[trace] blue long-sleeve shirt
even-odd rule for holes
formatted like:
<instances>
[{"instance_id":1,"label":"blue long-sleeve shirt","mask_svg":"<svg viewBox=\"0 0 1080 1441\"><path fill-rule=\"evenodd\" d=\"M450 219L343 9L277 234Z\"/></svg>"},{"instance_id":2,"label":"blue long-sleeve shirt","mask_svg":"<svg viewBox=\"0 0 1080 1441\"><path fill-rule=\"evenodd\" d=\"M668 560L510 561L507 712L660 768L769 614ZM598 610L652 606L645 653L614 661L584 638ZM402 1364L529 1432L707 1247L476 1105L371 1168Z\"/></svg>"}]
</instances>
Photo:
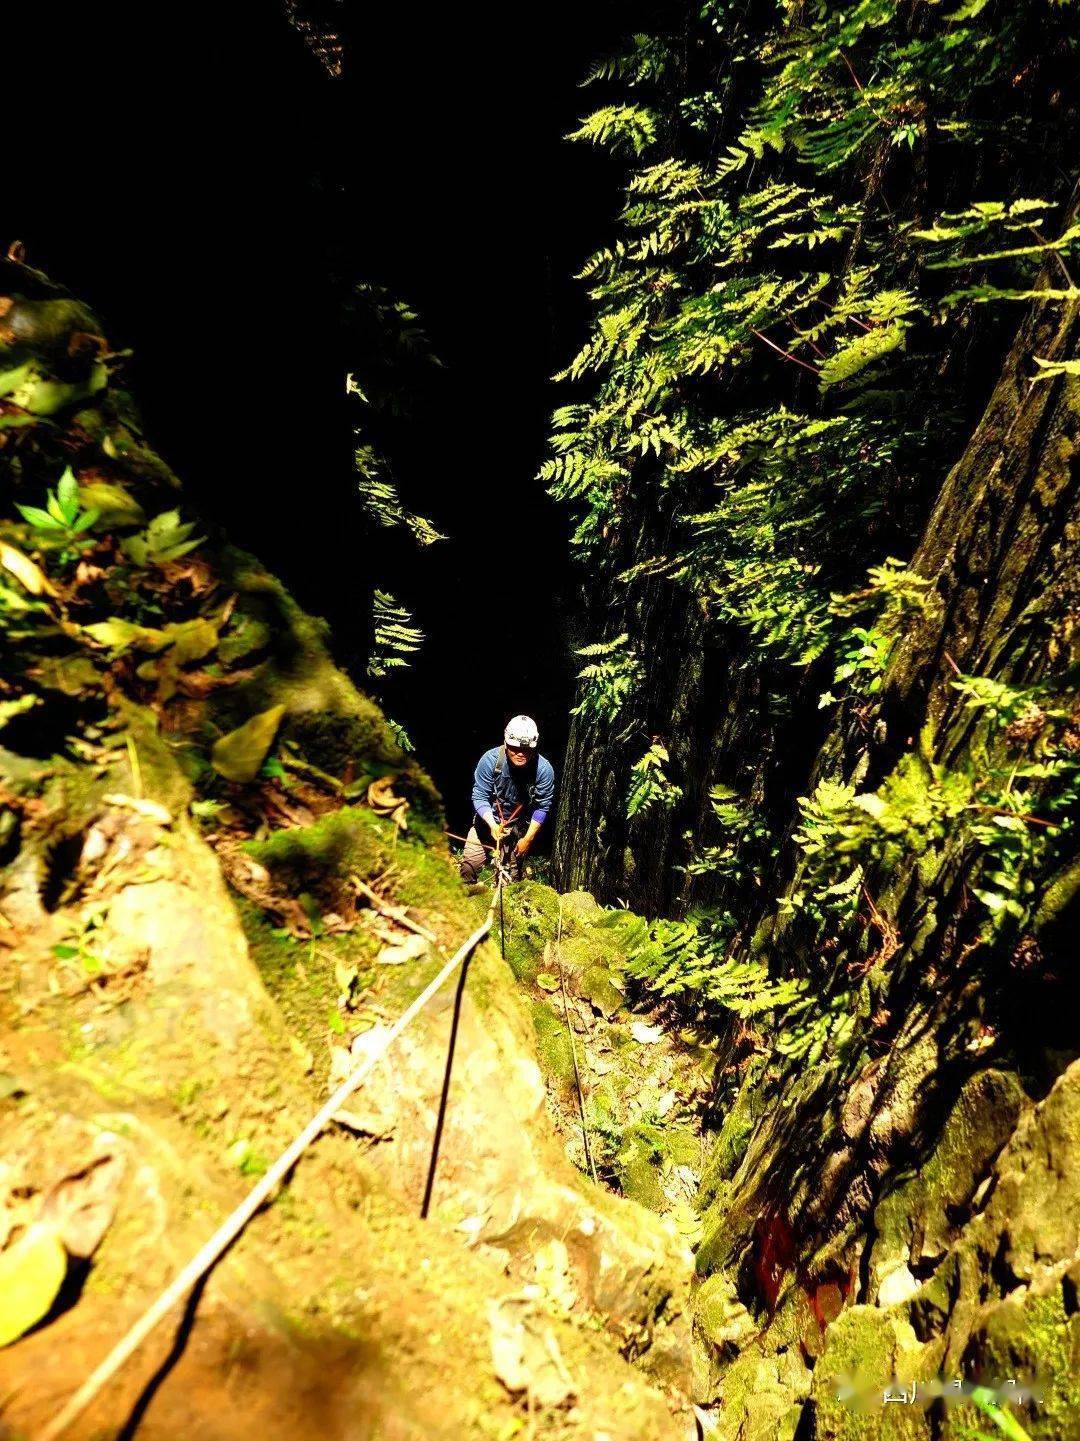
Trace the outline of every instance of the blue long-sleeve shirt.
<instances>
[{"instance_id":1,"label":"blue long-sleeve shirt","mask_svg":"<svg viewBox=\"0 0 1080 1441\"><path fill-rule=\"evenodd\" d=\"M501 767L496 768L503 747L494 747L482 756L476 768L472 792L473 809L487 824L492 824L496 799L500 802L504 814L509 816L517 805L531 809L530 821L543 825L551 808L554 797L555 779L553 767L545 757L537 755L534 766L531 761L523 767L516 767L503 752Z\"/></svg>"}]
</instances>

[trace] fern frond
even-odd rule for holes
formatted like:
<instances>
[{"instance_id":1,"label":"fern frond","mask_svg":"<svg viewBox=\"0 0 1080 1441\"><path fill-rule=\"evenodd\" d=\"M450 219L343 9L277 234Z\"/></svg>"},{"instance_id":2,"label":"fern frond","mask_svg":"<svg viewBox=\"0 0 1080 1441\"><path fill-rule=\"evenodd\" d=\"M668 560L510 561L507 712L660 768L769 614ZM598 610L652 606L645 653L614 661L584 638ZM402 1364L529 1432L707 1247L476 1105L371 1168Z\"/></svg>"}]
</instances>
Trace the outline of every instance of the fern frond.
<instances>
[{"instance_id":1,"label":"fern frond","mask_svg":"<svg viewBox=\"0 0 1080 1441\"><path fill-rule=\"evenodd\" d=\"M373 596L372 615L374 636L372 649L367 668L368 675L374 678L384 677L392 669L407 667L410 663L407 657L418 651L423 643L423 633L413 625L413 615L389 593L376 589Z\"/></svg>"},{"instance_id":2,"label":"fern frond","mask_svg":"<svg viewBox=\"0 0 1080 1441\"><path fill-rule=\"evenodd\" d=\"M577 130L569 133L566 139L583 141L606 146L616 151L629 150L639 156L657 141L658 117L654 111L639 105L625 104L604 107L585 118Z\"/></svg>"}]
</instances>

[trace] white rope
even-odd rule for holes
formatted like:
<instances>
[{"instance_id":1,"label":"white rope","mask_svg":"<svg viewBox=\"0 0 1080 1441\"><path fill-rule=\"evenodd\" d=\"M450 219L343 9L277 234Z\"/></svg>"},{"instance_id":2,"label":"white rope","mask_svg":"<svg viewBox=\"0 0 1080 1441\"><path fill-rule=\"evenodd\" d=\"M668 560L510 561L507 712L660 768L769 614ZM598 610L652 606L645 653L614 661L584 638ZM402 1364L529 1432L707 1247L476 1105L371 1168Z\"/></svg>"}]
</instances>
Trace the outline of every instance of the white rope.
<instances>
[{"instance_id":1,"label":"white rope","mask_svg":"<svg viewBox=\"0 0 1080 1441\"><path fill-rule=\"evenodd\" d=\"M156 1299L49 1423L36 1436L33 1441L55 1441L81 1414L163 1318L205 1274L268 1199L302 1155L429 1000L491 930L494 912L494 898L486 918L399 1018L378 1046L343 1082L206 1243Z\"/></svg>"}]
</instances>

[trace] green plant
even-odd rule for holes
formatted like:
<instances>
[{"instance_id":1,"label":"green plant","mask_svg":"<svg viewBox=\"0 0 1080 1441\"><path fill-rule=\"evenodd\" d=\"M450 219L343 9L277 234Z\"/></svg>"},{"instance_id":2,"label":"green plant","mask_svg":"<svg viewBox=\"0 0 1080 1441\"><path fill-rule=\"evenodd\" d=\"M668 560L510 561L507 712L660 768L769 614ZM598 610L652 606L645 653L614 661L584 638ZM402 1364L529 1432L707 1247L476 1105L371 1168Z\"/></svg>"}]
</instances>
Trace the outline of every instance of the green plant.
<instances>
[{"instance_id":1,"label":"green plant","mask_svg":"<svg viewBox=\"0 0 1080 1441\"><path fill-rule=\"evenodd\" d=\"M375 590L373 600L374 641L368 664L368 675L377 678L384 677L390 670L409 666L408 656L419 650L423 640L423 633L411 623L412 613L387 592Z\"/></svg>"},{"instance_id":2,"label":"green plant","mask_svg":"<svg viewBox=\"0 0 1080 1441\"><path fill-rule=\"evenodd\" d=\"M345 388L360 416L354 427L354 463L359 494L366 513L379 529L406 528L423 547L444 538L431 521L408 508L401 499L392 459L397 443L397 425L411 418L411 399L433 371L441 369L415 309L381 285L364 282L353 285L344 308L348 350L353 357Z\"/></svg>"},{"instance_id":3,"label":"green plant","mask_svg":"<svg viewBox=\"0 0 1080 1441\"><path fill-rule=\"evenodd\" d=\"M193 535L195 523L181 521L178 508L159 514L151 520L145 530L121 540L121 547L126 556L138 566L161 565L180 559L203 543L205 537Z\"/></svg>"},{"instance_id":4,"label":"green plant","mask_svg":"<svg viewBox=\"0 0 1080 1441\"><path fill-rule=\"evenodd\" d=\"M406 752L411 752L415 751L415 746L404 727L391 717L387 715L386 722L401 749Z\"/></svg>"},{"instance_id":5,"label":"green plant","mask_svg":"<svg viewBox=\"0 0 1080 1441\"><path fill-rule=\"evenodd\" d=\"M56 959L65 962L77 961L83 973L91 978L101 975L104 969L103 963L86 944L83 940L79 939L75 944L60 943L53 946L50 951Z\"/></svg>"},{"instance_id":6,"label":"green plant","mask_svg":"<svg viewBox=\"0 0 1080 1441\"><path fill-rule=\"evenodd\" d=\"M640 661L629 644L628 633L623 633L610 640L585 646L574 653L590 661L577 675L581 685L578 703L571 713L601 719L610 723L618 718L634 688L640 683L643 672Z\"/></svg>"},{"instance_id":7,"label":"green plant","mask_svg":"<svg viewBox=\"0 0 1080 1441\"><path fill-rule=\"evenodd\" d=\"M726 785L718 784L710 788L709 799L714 822L710 832L720 838L703 847L685 869L691 875L716 875L742 885L751 884L775 857L779 849L778 839L771 824L758 807Z\"/></svg>"},{"instance_id":8,"label":"green plant","mask_svg":"<svg viewBox=\"0 0 1080 1441\"><path fill-rule=\"evenodd\" d=\"M1072 736L1072 711L1052 703L1046 688L1018 688L986 677L961 677L953 684L968 709L981 716L983 731L969 761L953 769L913 752L904 757L876 790L859 794L853 787L825 779L811 796L800 799L801 825L794 836L803 858L796 886L783 903L785 910L800 910L820 923L849 918L858 909L863 877L872 870L887 875L904 865L950 855L966 867L973 895L985 906L990 932L1028 924L1040 896L1040 878L1052 873L1074 844L1077 811L1080 806L1080 760Z\"/></svg>"},{"instance_id":9,"label":"green plant","mask_svg":"<svg viewBox=\"0 0 1080 1441\"><path fill-rule=\"evenodd\" d=\"M441 368L415 309L379 284L363 282L352 285L342 305L344 345L350 361L344 386L355 417L353 458L357 489L364 516L379 531L406 531L417 546L426 547L446 538L433 522L405 503L396 460L404 451L405 428L413 423L413 403ZM375 588L371 608L372 640L366 672L371 681L384 680L390 672L409 666L408 657L419 650L423 637L410 612L383 588ZM397 739L405 750L412 748L405 731L396 726ZM379 555L382 546L377 541L371 548Z\"/></svg>"},{"instance_id":10,"label":"green plant","mask_svg":"<svg viewBox=\"0 0 1080 1441\"><path fill-rule=\"evenodd\" d=\"M670 781L664 771L670 760L667 748L658 740L653 740L641 757L631 767L626 812L628 818L643 814L657 806L666 809L673 807L683 795L682 788Z\"/></svg>"},{"instance_id":11,"label":"green plant","mask_svg":"<svg viewBox=\"0 0 1080 1441\"><path fill-rule=\"evenodd\" d=\"M995 929L1016 928L1029 922L1041 896L1041 880L1055 871L1074 849L1080 802L1080 753L1075 742L1076 717L1071 708L1058 703L1049 687L1014 687L987 677L958 677L953 687L985 724L985 738L978 751L979 766L971 801L964 817L968 846L977 863L973 892L988 910Z\"/></svg>"},{"instance_id":12,"label":"green plant","mask_svg":"<svg viewBox=\"0 0 1080 1441\"><path fill-rule=\"evenodd\" d=\"M1010 202L999 200L980 201L961 211L943 214L930 228L911 230L912 238L924 243L928 252L927 269L941 271L992 267L1014 277L1013 285L980 280L945 295L940 302L943 312L971 304L1005 300L1043 300L1076 299L1080 295L1063 257L1080 249L1080 223L1072 222L1055 234L1046 233L1053 225L1056 204L1040 199L1018 198ZM1066 285L1033 288L1037 270L1048 256L1055 256Z\"/></svg>"},{"instance_id":13,"label":"green plant","mask_svg":"<svg viewBox=\"0 0 1080 1441\"><path fill-rule=\"evenodd\" d=\"M845 706L870 736L887 666L931 598L924 579L905 567L905 551L962 438L964 388L942 382L955 347L968 346L984 302L1076 294L1069 268L1078 240L1056 138L1049 146L1031 110L1060 92L1059 66L1074 65L1078 39L1063 13L1038 5L896 5L890 0L748 8L729 0L671 7L587 77L605 93L573 138L612 150L625 164L625 202L616 229L580 269L592 314L585 342L556 378L574 391L555 412L541 479L574 516L572 542L605 619L578 679L577 728L629 775L647 735L672 733L671 658L629 626L666 606L695 620L684 632L743 681L763 716L783 716L808 693ZM897 858L926 843L926 829L894 795L876 823L860 801L846 811L845 868L822 872L802 898L838 920L857 902L859 868L879 850ZM768 854L769 844L730 814L717 844L700 848L690 872L741 884L742 852ZM930 787L929 829L969 823L990 792L939 776ZM910 177L941 174L938 219L925 219L926 195ZM1071 360L1039 356L1031 368L1048 378L1073 375Z\"/></svg>"},{"instance_id":14,"label":"green plant","mask_svg":"<svg viewBox=\"0 0 1080 1441\"><path fill-rule=\"evenodd\" d=\"M1008 1441L1033 1441L1029 1433L1014 1414L1002 1407L995 1392L989 1388L980 1386L973 1390L970 1397L972 1404L993 1423L997 1433ZM968 1434L982 1441L993 1441L984 1431L973 1430Z\"/></svg>"},{"instance_id":15,"label":"green plant","mask_svg":"<svg viewBox=\"0 0 1080 1441\"><path fill-rule=\"evenodd\" d=\"M585 140L617 149L626 148L639 156L655 142L657 133L657 116L645 107L625 104L605 107L593 113L568 138Z\"/></svg>"},{"instance_id":16,"label":"green plant","mask_svg":"<svg viewBox=\"0 0 1080 1441\"><path fill-rule=\"evenodd\" d=\"M56 487L47 491L45 508L17 503L16 508L25 520L47 541L60 543L63 547L59 558L62 563L71 558L86 539L86 533L99 517L100 512L94 507L84 508L80 503L78 483L69 465L64 471Z\"/></svg>"},{"instance_id":17,"label":"green plant","mask_svg":"<svg viewBox=\"0 0 1080 1441\"><path fill-rule=\"evenodd\" d=\"M828 1050L831 1064L839 1064L854 1029L854 1010L849 992L842 989L824 995L816 994L805 977L772 977L764 960L731 955L730 927L711 915L680 921L661 920L653 923L628 955L627 976L655 996L707 1012L726 1013L745 1023L768 1014L771 1022L771 1047L777 1054L816 1065Z\"/></svg>"},{"instance_id":18,"label":"green plant","mask_svg":"<svg viewBox=\"0 0 1080 1441\"><path fill-rule=\"evenodd\" d=\"M217 824L223 814L228 808L226 803L210 798L206 798L192 801L189 808L193 816L200 821L212 825Z\"/></svg>"},{"instance_id":19,"label":"green plant","mask_svg":"<svg viewBox=\"0 0 1080 1441\"><path fill-rule=\"evenodd\" d=\"M354 455L354 461L358 490L366 512L380 529L390 529L403 526L409 530L418 544L425 546L445 538L427 518L409 509L403 504L396 484L389 473L388 462L373 446L362 439L362 433L358 431Z\"/></svg>"}]
</instances>

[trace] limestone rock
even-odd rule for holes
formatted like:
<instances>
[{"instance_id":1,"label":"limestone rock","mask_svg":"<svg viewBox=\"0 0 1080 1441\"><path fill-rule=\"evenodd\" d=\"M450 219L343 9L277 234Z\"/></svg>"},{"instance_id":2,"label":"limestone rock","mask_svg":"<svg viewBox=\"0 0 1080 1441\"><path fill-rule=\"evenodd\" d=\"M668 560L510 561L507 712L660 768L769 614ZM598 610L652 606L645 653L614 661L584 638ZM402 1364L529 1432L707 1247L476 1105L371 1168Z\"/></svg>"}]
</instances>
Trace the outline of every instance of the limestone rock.
<instances>
[{"instance_id":1,"label":"limestone rock","mask_svg":"<svg viewBox=\"0 0 1080 1441\"><path fill-rule=\"evenodd\" d=\"M926 1265L938 1262L959 1230L959 1219L971 1204L996 1155L1012 1132L1024 1101L1022 1089L1012 1073L987 1070L971 1078L962 1089L930 1157L915 1176L896 1187L878 1205L874 1219L875 1239L870 1260L873 1296L875 1286L885 1287L886 1279L913 1266L925 1274ZM907 1298L899 1293L900 1281L893 1281L887 1296L879 1296L880 1305L888 1305Z\"/></svg>"}]
</instances>

